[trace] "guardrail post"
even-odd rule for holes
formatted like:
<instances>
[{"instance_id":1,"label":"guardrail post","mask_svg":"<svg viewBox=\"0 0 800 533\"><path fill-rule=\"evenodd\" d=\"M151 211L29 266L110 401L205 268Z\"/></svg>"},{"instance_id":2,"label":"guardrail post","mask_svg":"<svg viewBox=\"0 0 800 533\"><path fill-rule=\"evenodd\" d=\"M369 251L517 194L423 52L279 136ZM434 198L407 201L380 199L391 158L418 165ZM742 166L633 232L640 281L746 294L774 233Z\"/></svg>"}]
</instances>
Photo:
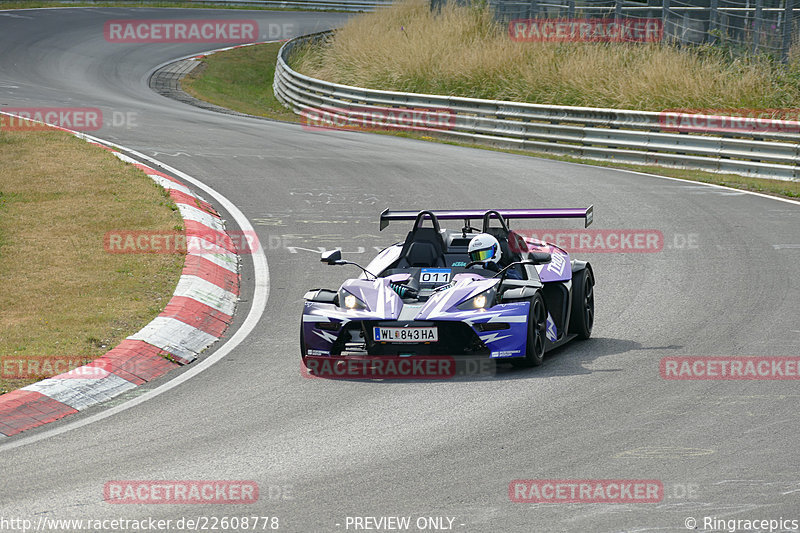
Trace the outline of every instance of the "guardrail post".
<instances>
[{"instance_id":1,"label":"guardrail post","mask_svg":"<svg viewBox=\"0 0 800 533\"><path fill-rule=\"evenodd\" d=\"M708 43L714 44L717 38L716 33L718 26L718 0L710 0L709 26L708 29Z\"/></svg>"},{"instance_id":2,"label":"guardrail post","mask_svg":"<svg viewBox=\"0 0 800 533\"><path fill-rule=\"evenodd\" d=\"M615 20L618 22L622 17L622 0L615 0L614 15Z\"/></svg>"},{"instance_id":3,"label":"guardrail post","mask_svg":"<svg viewBox=\"0 0 800 533\"><path fill-rule=\"evenodd\" d=\"M681 44L686 44L688 41L687 37L689 26L689 15L688 11L684 11L682 18L681 25L681 35L680 40Z\"/></svg>"},{"instance_id":4,"label":"guardrail post","mask_svg":"<svg viewBox=\"0 0 800 533\"><path fill-rule=\"evenodd\" d=\"M575 0L568 0L567 5L567 14L568 18L573 19L575 18Z\"/></svg>"},{"instance_id":5,"label":"guardrail post","mask_svg":"<svg viewBox=\"0 0 800 533\"><path fill-rule=\"evenodd\" d=\"M763 0L755 0L755 13L753 25L754 25L753 32L753 55L757 54L759 46L761 29L763 17Z\"/></svg>"},{"instance_id":6,"label":"guardrail post","mask_svg":"<svg viewBox=\"0 0 800 533\"><path fill-rule=\"evenodd\" d=\"M793 21L793 0L785 0L783 23L783 34L781 56L782 63L787 63L788 61L789 53L791 45L791 36Z\"/></svg>"},{"instance_id":7,"label":"guardrail post","mask_svg":"<svg viewBox=\"0 0 800 533\"><path fill-rule=\"evenodd\" d=\"M669 33L668 27L668 23L670 4L670 0L663 0L662 15L662 22L663 34L665 41L668 37Z\"/></svg>"}]
</instances>

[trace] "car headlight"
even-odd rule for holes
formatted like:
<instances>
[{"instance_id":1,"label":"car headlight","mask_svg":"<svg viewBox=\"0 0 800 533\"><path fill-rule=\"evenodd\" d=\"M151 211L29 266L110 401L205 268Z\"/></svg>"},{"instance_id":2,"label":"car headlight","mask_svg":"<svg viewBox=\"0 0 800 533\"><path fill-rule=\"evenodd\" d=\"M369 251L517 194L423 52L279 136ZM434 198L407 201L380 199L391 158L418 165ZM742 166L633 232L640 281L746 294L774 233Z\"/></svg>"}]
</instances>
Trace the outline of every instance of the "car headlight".
<instances>
[{"instance_id":1,"label":"car headlight","mask_svg":"<svg viewBox=\"0 0 800 533\"><path fill-rule=\"evenodd\" d=\"M466 310L485 309L493 306L496 298L496 289L493 287L463 302L456 307L460 310Z\"/></svg>"},{"instance_id":2,"label":"car headlight","mask_svg":"<svg viewBox=\"0 0 800 533\"><path fill-rule=\"evenodd\" d=\"M339 298L340 306L345 308L349 310L368 310L367 305L360 299L351 293L341 288Z\"/></svg>"}]
</instances>

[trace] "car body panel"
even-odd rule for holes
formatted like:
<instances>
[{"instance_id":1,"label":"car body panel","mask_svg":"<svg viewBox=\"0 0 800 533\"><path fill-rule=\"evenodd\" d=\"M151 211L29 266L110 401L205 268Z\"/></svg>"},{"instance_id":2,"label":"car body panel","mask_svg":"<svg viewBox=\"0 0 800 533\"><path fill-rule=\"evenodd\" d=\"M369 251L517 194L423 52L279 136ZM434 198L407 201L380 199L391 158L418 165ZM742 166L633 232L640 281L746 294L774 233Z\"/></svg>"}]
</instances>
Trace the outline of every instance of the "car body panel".
<instances>
[{"instance_id":1,"label":"car body panel","mask_svg":"<svg viewBox=\"0 0 800 533\"><path fill-rule=\"evenodd\" d=\"M518 251L523 260L528 252L550 253L550 262L529 268L528 279L516 280L480 268L467 270L466 263L457 253L445 254L444 267L402 267L404 242L395 243L382 250L364 269L369 272L343 282L339 290L339 298L354 295L363 309L348 309L334 303L306 300L303 311L304 356L374 355L408 355L432 353L446 345L458 351L446 355L478 354L491 358L513 359L525 356L529 327L530 299L505 301L495 296L511 287L531 287L526 289L542 293L547 311L546 348L551 348L569 340L568 327L572 298L572 276L576 264L589 269L588 264L572 260L568 252L552 244L524 238L526 249ZM386 342L374 329L381 327L418 328L437 328L439 339L434 342ZM505 210L522 219L527 211L541 218L542 213L568 214L572 219L584 213L590 223L592 207L587 210ZM423 269L447 275L448 281L439 285L421 282ZM433 227L447 237L444 242L455 243L457 235L442 229L435 223ZM389 213L391 220L408 219L408 212L390 213L386 210L381 217ZM433 212L434 213L466 213L472 215L481 211ZM417 292L411 297L400 297L409 289ZM464 239L472 234L462 229ZM473 300L482 293L486 298ZM416 228L423 213L419 212ZM406 241L413 238L413 229Z\"/></svg>"}]
</instances>

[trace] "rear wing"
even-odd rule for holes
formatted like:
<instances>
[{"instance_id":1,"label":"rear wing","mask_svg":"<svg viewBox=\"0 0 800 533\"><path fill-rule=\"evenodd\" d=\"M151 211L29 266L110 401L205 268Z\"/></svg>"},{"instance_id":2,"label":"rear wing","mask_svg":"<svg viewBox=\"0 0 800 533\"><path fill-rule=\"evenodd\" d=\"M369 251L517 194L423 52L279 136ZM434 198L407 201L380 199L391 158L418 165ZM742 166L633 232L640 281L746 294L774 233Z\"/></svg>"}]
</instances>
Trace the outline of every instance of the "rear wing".
<instances>
[{"instance_id":1,"label":"rear wing","mask_svg":"<svg viewBox=\"0 0 800 533\"><path fill-rule=\"evenodd\" d=\"M510 209L488 210L457 210L423 211L434 215L439 220L463 220L467 222L474 219L483 219L487 212L498 213L506 220L515 219L545 219L568 218L583 218L586 228L593 222L593 204L587 208L560 208L538 209ZM391 211L387 209L380 214L380 231L388 226L391 221L408 220L416 220L422 212L418 211Z\"/></svg>"}]
</instances>

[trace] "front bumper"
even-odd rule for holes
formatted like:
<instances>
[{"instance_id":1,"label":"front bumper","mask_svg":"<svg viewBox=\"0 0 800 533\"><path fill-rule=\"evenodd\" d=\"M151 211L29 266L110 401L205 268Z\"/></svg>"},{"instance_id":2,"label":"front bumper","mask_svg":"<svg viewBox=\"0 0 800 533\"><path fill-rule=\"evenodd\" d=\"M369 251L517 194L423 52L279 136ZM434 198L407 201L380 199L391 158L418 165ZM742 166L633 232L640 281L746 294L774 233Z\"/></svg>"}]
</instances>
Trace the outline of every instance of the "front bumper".
<instances>
[{"instance_id":1,"label":"front bumper","mask_svg":"<svg viewBox=\"0 0 800 533\"><path fill-rule=\"evenodd\" d=\"M524 357L526 347L528 303L496 305L484 311L459 312L451 321L441 319L400 321L361 316L345 317L340 312L324 313L325 309L315 309L315 304L307 305L303 323L303 334L305 341L305 355L316 356L364 355L379 356L418 355L478 356L490 358L503 358ZM436 327L438 331L438 342L396 343L375 341L373 334L373 327Z\"/></svg>"}]
</instances>

